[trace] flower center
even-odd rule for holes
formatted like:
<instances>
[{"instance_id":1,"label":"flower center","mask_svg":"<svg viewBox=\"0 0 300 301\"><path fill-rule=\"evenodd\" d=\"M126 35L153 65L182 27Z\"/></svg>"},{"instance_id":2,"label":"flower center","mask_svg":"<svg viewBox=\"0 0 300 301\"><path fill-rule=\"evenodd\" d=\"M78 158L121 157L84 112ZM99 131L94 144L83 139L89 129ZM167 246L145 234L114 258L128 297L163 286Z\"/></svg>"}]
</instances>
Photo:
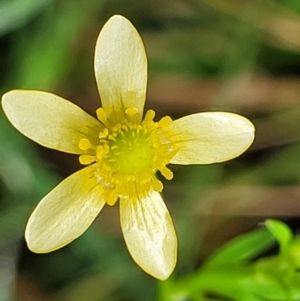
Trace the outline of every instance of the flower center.
<instances>
[{"instance_id":1,"label":"flower center","mask_svg":"<svg viewBox=\"0 0 300 301\"><path fill-rule=\"evenodd\" d=\"M108 159L113 169L118 170L124 175L130 176L137 176L146 168L152 163L153 152L153 148L151 144L151 138L149 134L142 127L138 127L131 124L125 124L118 132L116 138L110 142L110 151L108 155Z\"/></svg>"},{"instance_id":2,"label":"flower center","mask_svg":"<svg viewBox=\"0 0 300 301\"><path fill-rule=\"evenodd\" d=\"M165 138L163 134L163 128L169 125L172 121L169 116L165 116L158 122L153 121L155 114L154 110L149 110L146 114L144 120L140 123L140 116L137 109L133 108L129 108L124 112L118 112L114 111L108 116L103 108L97 109L97 117L104 126L102 131L96 137L80 139L79 148L85 152L79 157L80 163L86 165L94 162L98 163L98 176L106 187L109 187L110 193L108 204L113 205L119 197L126 198L144 197L152 190L161 191L163 187L162 183L157 179L155 175L158 170L167 179L173 179L173 173L166 166L177 151L172 143Z\"/></svg>"}]
</instances>

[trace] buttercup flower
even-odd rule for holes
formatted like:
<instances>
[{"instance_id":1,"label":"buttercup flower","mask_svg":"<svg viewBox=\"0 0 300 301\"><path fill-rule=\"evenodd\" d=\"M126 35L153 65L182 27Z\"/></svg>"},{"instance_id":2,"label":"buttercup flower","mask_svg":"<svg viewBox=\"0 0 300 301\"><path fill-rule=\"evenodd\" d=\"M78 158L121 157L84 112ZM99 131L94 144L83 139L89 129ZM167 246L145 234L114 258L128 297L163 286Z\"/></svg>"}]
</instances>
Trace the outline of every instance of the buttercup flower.
<instances>
[{"instance_id":1,"label":"buttercup flower","mask_svg":"<svg viewBox=\"0 0 300 301\"><path fill-rule=\"evenodd\" d=\"M105 204L114 205L119 199L121 225L126 244L133 259L144 271L161 280L168 278L175 266L177 258L177 239L170 215L161 197L162 183L156 176L157 171L169 181L174 177L167 164L207 164L229 160L243 153L250 145L254 138L254 126L246 118L230 113L218 112L193 114L173 121L168 115L158 121L154 121L155 114L154 110L148 110L143 118L147 79L147 60L142 40L133 25L124 17L117 15L110 18L101 31L97 41L95 53L95 75L103 106L96 111L97 119L91 116L72 103L53 94L37 91L13 90L3 96L2 104L5 114L14 127L27 137L44 146L65 152L79 155L79 161L85 167L64 180L41 200L29 219L25 232L25 236L29 249L37 253L51 252L64 246L78 237L90 226Z\"/></svg>"}]
</instances>

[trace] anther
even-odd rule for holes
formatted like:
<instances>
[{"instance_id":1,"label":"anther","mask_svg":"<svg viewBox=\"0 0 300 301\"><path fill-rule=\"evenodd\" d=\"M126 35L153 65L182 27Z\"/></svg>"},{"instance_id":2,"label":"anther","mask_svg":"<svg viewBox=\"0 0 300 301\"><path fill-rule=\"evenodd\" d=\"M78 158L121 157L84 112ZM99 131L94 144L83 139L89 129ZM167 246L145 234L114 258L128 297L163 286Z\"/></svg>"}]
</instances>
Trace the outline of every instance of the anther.
<instances>
[{"instance_id":1,"label":"anther","mask_svg":"<svg viewBox=\"0 0 300 301\"><path fill-rule=\"evenodd\" d=\"M108 136L109 132L110 131L106 128L104 128L102 132L100 132L99 136L100 140L102 138L106 138Z\"/></svg>"},{"instance_id":2,"label":"anther","mask_svg":"<svg viewBox=\"0 0 300 301\"><path fill-rule=\"evenodd\" d=\"M104 109L102 108L98 108L96 111L96 113L98 120L102 122L105 126L110 127L110 123L108 122L107 117L108 117Z\"/></svg>"},{"instance_id":3,"label":"anther","mask_svg":"<svg viewBox=\"0 0 300 301\"><path fill-rule=\"evenodd\" d=\"M143 124L151 123L153 120L155 116L155 111L150 109L150 110L147 111L145 117L143 121Z\"/></svg>"},{"instance_id":4,"label":"anther","mask_svg":"<svg viewBox=\"0 0 300 301\"><path fill-rule=\"evenodd\" d=\"M173 173L169 168L165 167L164 167L160 169L159 169L161 173L167 180L171 180L173 177Z\"/></svg>"},{"instance_id":5,"label":"anther","mask_svg":"<svg viewBox=\"0 0 300 301\"><path fill-rule=\"evenodd\" d=\"M131 108L127 108L125 111L126 114L131 117L137 114L138 113L138 109L133 107L129 107Z\"/></svg>"},{"instance_id":6,"label":"anther","mask_svg":"<svg viewBox=\"0 0 300 301\"><path fill-rule=\"evenodd\" d=\"M160 192L163 190L163 185L158 179L154 178L152 182L152 186L155 191Z\"/></svg>"},{"instance_id":7,"label":"anther","mask_svg":"<svg viewBox=\"0 0 300 301\"><path fill-rule=\"evenodd\" d=\"M83 139L80 139L79 144L79 148L82 150L88 150L90 148L94 149L96 147L92 144L91 144L89 140L85 138L81 138Z\"/></svg>"},{"instance_id":8,"label":"anther","mask_svg":"<svg viewBox=\"0 0 300 301\"><path fill-rule=\"evenodd\" d=\"M121 128L122 127L120 123L116 124L118 125L113 126L111 130L114 132L118 132Z\"/></svg>"},{"instance_id":9,"label":"anther","mask_svg":"<svg viewBox=\"0 0 300 301\"><path fill-rule=\"evenodd\" d=\"M170 125L173 121L171 118L172 117L167 116L163 116L165 117L161 118L159 122L158 121L159 127L166 127Z\"/></svg>"},{"instance_id":10,"label":"anther","mask_svg":"<svg viewBox=\"0 0 300 301\"><path fill-rule=\"evenodd\" d=\"M99 144L96 148L96 156L99 161L102 160L104 154L104 150L102 146L100 145Z\"/></svg>"},{"instance_id":11,"label":"anther","mask_svg":"<svg viewBox=\"0 0 300 301\"><path fill-rule=\"evenodd\" d=\"M113 206L116 202L118 198L118 194L117 194L116 190L113 190L110 194L107 200L107 204L111 206Z\"/></svg>"},{"instance_id":12,"label":"anther","mask_svg":"<svg viewBox=\"0 0 300 301\"><path fill-rule=\"evenodd\" d=\"M79 159L80 164L84 165L88 165L96 161L96 160L95 156L89 155L81 155L80 154Z\"/></svg>"}]
</instances>

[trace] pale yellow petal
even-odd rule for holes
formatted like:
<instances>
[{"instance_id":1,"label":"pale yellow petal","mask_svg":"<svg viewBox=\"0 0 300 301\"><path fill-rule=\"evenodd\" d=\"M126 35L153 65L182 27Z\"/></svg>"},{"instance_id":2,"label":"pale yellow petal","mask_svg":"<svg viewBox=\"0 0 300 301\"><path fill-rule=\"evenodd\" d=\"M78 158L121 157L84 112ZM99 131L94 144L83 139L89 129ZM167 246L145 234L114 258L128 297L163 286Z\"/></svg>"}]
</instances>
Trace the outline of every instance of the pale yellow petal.
<instances>
[{"instance_id":1,"label":"pale yellow petal","mask_svg":"<svg viewBox=\"0 0 300 301\"><path fill-rule=\"evenodd\" d=\"M75 173L64 180L46 196L40 202L30 217L25 230L25 236L29 249L37 253L45 253L53 251L62 247L69 243L84 233L98 215L105 203L105 194L103 186L95 176L96 165L92 165Z\"/></svg>"},{"instance_id":2,"label":"pale yellow petal","mask_svg":"<svg viewBox=\"0 0 300 301\"><path fill-rule=\"evenodd\" d=\"M85 137L90 134L91 130L101 127L100 122L72 103L62 98L50 93L40 91L14 90L5 94L2 99L2 103L3 109L7 117L14 127L27 137L40 144L47 147L70 153L81 154L82 152L78 146L80 139Z\"/></svg>"},{"instance_id":3,"label":"pale yellow petal","mask_svg":"<svg viewBox=\"0 0 300 301\"><path fill-rule=\"evenodd\" d=\"M254 126L249 120L237 114L221 112L213 112L211 113L202 113L190 115L176 120L169 126L165 129L167 138L169 139L179 148L177 153L172 159L170 163L177 164L207 164L226 161L236 157L245 152L252 143L254 139Z\"/></svg>"},{"instance_id":4,"label":"pale yellow petal","mask_svg":"<svg viewBox=\"0 0 300 301\"><path fill-rule=\"evenodd\" d=\"M177 239L173 224L169 213L159 193L153 191L147 197L136 200L120 199L120 205L121 225L125 240L130 253L136 263L146 272L154 277L163 280L168 278L174 269L177 258Z\"/></svg>"},{"instance_id":5,"label":"pale yellow petal","mask_svg":"<svg viewBox=\"0 0 300 301\"><path fill-rule=\"evenodd\" d=\"M125 18L119 15L115 15L109 19L102 29L98 38L95 51L95 74L103 108L109 112L113 109L119 110L132 107L137 108L141 114L143 111L146 93L147 77L147 59L142 39L132 24Z\"/></svg>"}]
</instances>

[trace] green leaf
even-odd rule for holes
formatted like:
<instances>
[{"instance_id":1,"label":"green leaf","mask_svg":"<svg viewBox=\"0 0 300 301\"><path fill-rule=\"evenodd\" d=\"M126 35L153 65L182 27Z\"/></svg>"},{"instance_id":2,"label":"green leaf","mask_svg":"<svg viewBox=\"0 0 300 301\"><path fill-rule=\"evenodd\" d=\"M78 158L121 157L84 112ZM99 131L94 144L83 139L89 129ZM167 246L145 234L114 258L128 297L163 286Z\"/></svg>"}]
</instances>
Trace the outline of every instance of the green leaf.
<instances>
[{"instance_id":1,"label":"green leaf","mask_svg":"<svg viewBox=\"0 0 300 301\"><path fill-rule=\"evenodd\" d=\"M293 261L297 269L298 268L299 270L300 266L300 238L298 235L292 242L289 246L289 255L290 257Z\"/></svg>"},{"instance_id":2,"label":"green leaf","mask_svg":"<svg viewBox=\"0 0 300 301\"><path fill-rule=\"evenodd\" d=\"M287 300L289 293L288 288L282 283L280 278L277 277L277 275L262 273L258 271L254 272L254 273L245 278L241 280L240 287L241 285L246 293L251 294L259 297L263 300L273 300L271 301L279 300L277 301L283 300Z\"/></svg>"},{"instance_id":3,"label":"green leaf","mask_svg":"<svg viewBox=\"0 0 300 301\"><path fill-rule=\"evenodd\" d=\"M280 249L281 253L286 252L287 249L291 242L293 238L293 234L289 227L285 224L282 222L275 220L271 219L267 219L269 220L266 220L265 224L267 228L277 240L280 246Z\"/></svg>"},{"instance_id":4,"label":"green leaf","mask_svg":"<svg viewBox=\"0 0 300 301\"><path fill-rule=\"evenodd\" d=\"M270 232L265 229L259 229L249 233L241 235L227 243L213 254L209 259L206 264L206 266L226 264L238 263L242 261L248 261L252 259L257 256L271 246L274 242L274 238Z\"/></svg>"},{"instance_id":5,"label":"green leaf","mask_svg":"<svg viewBox=\"0 0 300 301\"><path fill-rule=\"evenodd\" d=\"M0 36L9 33L9 32L18 28L24 25L34 17L44 8L52 1L50 0L11 0L0 3Z\"/></svg>"}]
</instances>

